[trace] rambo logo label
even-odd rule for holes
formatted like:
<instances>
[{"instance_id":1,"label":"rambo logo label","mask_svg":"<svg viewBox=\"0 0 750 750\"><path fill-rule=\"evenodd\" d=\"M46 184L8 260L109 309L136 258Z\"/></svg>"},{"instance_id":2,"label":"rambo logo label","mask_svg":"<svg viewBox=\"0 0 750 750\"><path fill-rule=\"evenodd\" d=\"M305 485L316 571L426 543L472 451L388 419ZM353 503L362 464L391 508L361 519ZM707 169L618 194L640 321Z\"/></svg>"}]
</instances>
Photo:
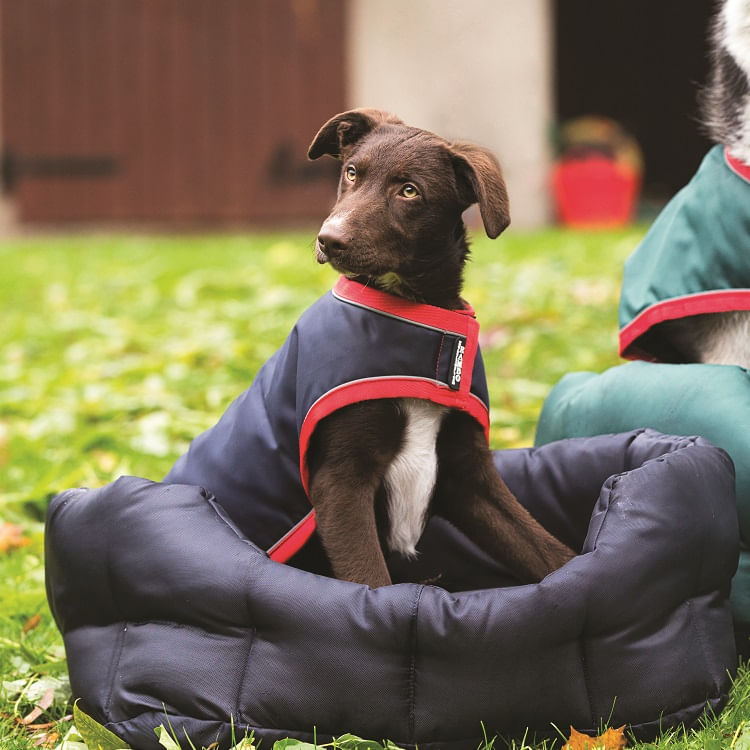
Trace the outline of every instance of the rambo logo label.
<instances>
[{"instance_id":1,"label":"rambo logo label","mask_svg":"<svg viewBox=\"0 0 750 750\"><path fill-rule=\"evenodd\" d=\"M457 337L453 346L452 361L452 371L449 384L450 388L454 390L459 390L462 376L463 362L463 357L465 352L466 342L465 338Z\"/></svg>"}]
</instances>

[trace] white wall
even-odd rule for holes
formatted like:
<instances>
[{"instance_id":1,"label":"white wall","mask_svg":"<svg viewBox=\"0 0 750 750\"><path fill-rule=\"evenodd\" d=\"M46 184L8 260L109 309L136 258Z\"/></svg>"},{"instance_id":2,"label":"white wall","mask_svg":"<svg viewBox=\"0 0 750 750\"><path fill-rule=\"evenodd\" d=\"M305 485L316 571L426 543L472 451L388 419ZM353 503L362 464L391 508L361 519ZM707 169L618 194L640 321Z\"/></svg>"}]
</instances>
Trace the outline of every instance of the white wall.
<instances>
[{"instance_id":1,"label":"white wall","mask_svg":"<svg viewBox=\"0 0 750 750\"><path fill-rule=\"evenodd\" d=\"M409 124L429 129L447 138L473 141L493 150L503 165L510 195L513 228L528 228L542 224L550 218L547 179L550 158L548 137L553 111L551 0L350 0L350 24L347 48L349 59L349 95L351 107L370 106L391 110Z\"/></svg>"}]
</instances>

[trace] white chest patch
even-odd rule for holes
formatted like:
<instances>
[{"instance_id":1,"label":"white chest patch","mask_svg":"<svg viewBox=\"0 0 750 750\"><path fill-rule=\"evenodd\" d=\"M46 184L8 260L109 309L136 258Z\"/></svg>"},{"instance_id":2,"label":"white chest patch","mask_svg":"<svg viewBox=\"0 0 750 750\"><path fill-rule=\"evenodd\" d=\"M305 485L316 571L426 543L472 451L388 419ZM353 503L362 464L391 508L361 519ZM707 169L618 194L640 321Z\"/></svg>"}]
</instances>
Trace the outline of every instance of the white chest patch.
<instances>
[{"instance_id":1,"label":"white chest patch","mask_svg":"<svg viewBox=\"0 0 750 750\"><path fill-rule=\"evenodd\" d=\"M714 316L715 321L711 336L705 343L704 349L701 353L701 362L711 364L738 365L745 368L750 368L750 311L733 311Z\"/></svg>"},{"instance_id":2,"label":"white chest patch","mask_svg":"<svg viewBox=\"0 0 750 750\"><path fill-rule=\"evenodd\" d=\"M436 439L443 419L448 409L428 401L407 398L399 400L399 407L406 418L406 425L401 449L388 468L385 477L390 524L388 546L410 558L416 556L415 546L421 535L426 521L426 515L437 477Z\"/></svg>"}]
</instances>

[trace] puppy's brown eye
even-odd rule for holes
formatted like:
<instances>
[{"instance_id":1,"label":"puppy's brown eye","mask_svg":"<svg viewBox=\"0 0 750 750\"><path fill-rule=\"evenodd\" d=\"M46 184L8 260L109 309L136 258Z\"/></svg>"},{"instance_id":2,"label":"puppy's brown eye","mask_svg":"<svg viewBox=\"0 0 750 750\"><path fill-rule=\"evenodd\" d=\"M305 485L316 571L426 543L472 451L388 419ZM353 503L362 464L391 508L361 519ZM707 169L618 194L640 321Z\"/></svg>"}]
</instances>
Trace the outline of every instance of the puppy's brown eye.
<instances>
[{"instance_id":1,"label":"puppy's brown eye","mask_svg":"<svg viewBox=\"0 0 750 750\"><path fill-rule=\"evenodd\" d=\"M401 189L399 194L406 198L414 198L419 196L419 192L416 186L411 183L406 183Z\"/></svg>"},{"instance_id":2,"label":"puppy's brown eye","mask_svg":"<svg viewBox=\"0 0 750 750\"><path fill-rule=\"evenodd\" d=\"M356 175L356 168L352 165L346 166L345 173L346 179L351 182L355 181Z\"/></svg>"}]
</instances>

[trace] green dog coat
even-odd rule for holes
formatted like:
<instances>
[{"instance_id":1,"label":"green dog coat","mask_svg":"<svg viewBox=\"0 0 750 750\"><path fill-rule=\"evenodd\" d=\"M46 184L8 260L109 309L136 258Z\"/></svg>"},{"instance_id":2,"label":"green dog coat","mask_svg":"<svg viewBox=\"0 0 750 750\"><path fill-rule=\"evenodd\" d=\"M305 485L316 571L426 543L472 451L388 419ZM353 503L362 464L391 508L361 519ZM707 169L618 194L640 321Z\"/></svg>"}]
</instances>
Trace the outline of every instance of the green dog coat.
<instances>
[{"instance_id":1,"label":"green dog coat","mask_svg":"<svg viewBox=\"0 0 750 750\"><path fill-rule=\"evenodd\" d=\"M668 434L703 436L729 453L735 465L737 501L742 546L738 571L732 583L731 600L735 625L750 632L750 373L739 366L659 363L659 339L653 329L658 323L697 314L750 309L750 167L734 159L721 145L708 152L694 177L667 205L625 265L619 310L620 352L625 358L642 360L615 367L601 374L586 372L568 374L553 388L544 405L537 428L536 445L564 438L620 432L647 426Z\"/></svg>"}]
</instances>

